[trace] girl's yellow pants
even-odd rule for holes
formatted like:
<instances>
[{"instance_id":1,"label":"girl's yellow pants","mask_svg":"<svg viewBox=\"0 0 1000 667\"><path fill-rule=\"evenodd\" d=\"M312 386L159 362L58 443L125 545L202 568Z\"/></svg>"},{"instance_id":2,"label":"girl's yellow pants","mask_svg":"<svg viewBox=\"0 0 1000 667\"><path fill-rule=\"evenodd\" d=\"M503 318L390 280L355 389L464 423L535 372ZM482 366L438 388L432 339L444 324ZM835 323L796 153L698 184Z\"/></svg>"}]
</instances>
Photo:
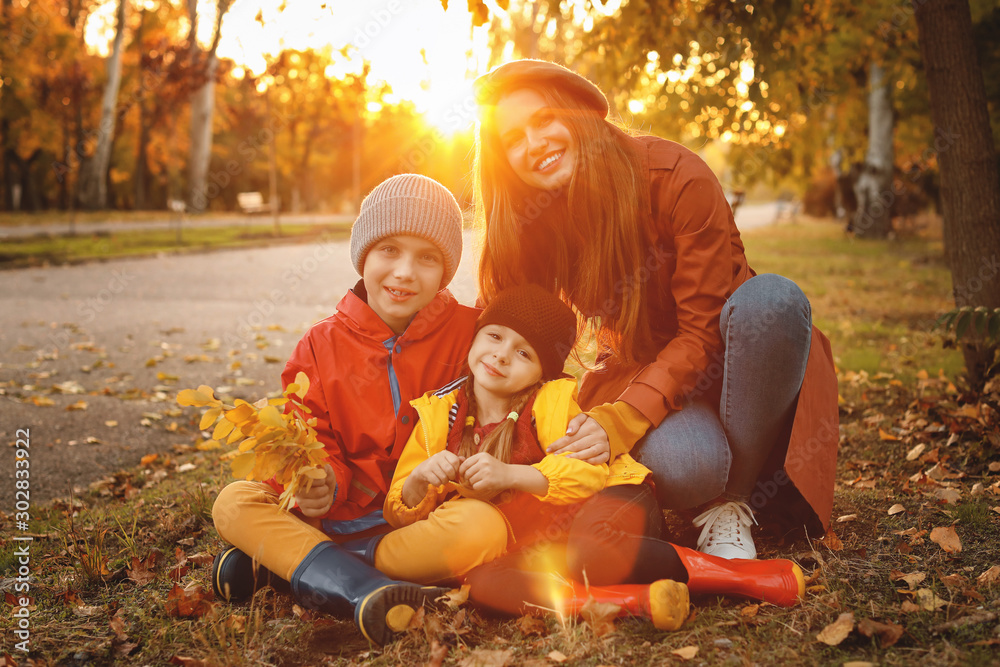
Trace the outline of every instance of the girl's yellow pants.
<instances>
[{"instance_id":1,"label":"girl's yellow pants","mask_svg":"<svg viewBox=\"0 0 1000 667\"><path fill-rule=\"evenodd\" d=\"M507 545L507 526L502 514L488 503L472 499L462 498L444 502L426 519L387 533L379 543L375 556L375 567L391 578L423 584L445 583L460 577L476 566L493 560L503 554ZM321 520L305 517L298 512L279 509L277 492L261 482L236 481L225 487L212 507L215 527L222 538L253 558L259 564L287 581L308 553L318 544L325 541L344 542L385 532L385 527L355 534L330 536L321 531Z\"/></svg>"}]
</instances>

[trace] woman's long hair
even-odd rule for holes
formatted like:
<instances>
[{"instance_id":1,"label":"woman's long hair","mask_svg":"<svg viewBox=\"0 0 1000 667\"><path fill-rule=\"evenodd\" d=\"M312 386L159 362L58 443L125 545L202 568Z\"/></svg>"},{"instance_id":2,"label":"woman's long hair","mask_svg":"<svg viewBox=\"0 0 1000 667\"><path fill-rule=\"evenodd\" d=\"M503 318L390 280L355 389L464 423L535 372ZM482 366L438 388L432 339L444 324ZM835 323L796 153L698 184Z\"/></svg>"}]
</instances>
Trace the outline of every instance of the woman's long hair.
<instances>
[{"instance_id":1,"label":"woman's long hair","mask_svg":"<svg viewBox=\"0 0 1000 667\"><path fill-rule=\"evenodd\" d=\"M599 347L629 362L648 362L655 353L645 303L648 281L640 279L650 243L642 220L649 209L648 183L629 135L557 87L538 87L534 89L567 127L579 147L576 167L565 193L538 190L525 184L510 167L495 127L494 108L487 107L481 117L476 144L475 190L477 223L483 229L478 292L485 303L507 287L529 281L538 282L556 294L562 294L596 331ZM522 243L544 244L543 261L532 259Z\"/></svg>"},{"instance_id":2,"label":"woman's long hair","mask_svg":"<svg viewBox=\"0 0 1000 667\"><path fill-rule=\"evenodd\" d=\"M484 452L492 455L503 463L510 463L515 438L516 424L514 420L504 419L502 423L486 436L479 446L474 442L474 427L473 420L468 420L463 428L461 444L458 453L460 457L468 457L478 452ZM540 381L515 394L511 397L508 412L515 411L520 415L523 409L531 397L541 386ZM468 403L468 416L475 417L478 411L478 407L474 392L474 376L470 373L462 388L466 395ZM530 415L526 415L522 418L530 419Z\"/></svg>"}]
</instances>

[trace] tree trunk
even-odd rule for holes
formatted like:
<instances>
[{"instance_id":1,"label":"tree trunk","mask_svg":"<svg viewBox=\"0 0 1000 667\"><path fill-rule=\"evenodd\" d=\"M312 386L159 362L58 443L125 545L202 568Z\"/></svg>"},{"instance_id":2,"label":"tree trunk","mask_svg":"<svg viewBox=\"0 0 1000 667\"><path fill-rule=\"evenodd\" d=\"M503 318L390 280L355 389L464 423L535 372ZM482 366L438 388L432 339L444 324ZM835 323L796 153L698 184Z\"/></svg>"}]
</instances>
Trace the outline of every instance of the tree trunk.
<instances>
[{"instance_id":1,"label":"tree trunk","mask_svg":"<svg viewBox=\"0 0 1000 667\"><path fill-rule=\"evenodd\" d=\"M13 147L9 145L10 125L6 112L6 99L11 93L10 86L0 87L0 155L5 155L7 150ZM13 181L9 174L9 167L6 158L0 160L0 189L0 210L12 210L12 187ZM13 0L0 0L0 33L9 34L9 29L13 19ZM0 41L0 81L8 70L8 64L10 60L10 44L12 40L5 38Z\"/></svg>"},{"instance_id":2,"label":"tree trunk","mask_svg":"<svg viewBox=\"0 0 1000 667\"><path fill-rule=\"evenodd\" d=\"M945 244L953 280L953 290L956 306L1000 307L1000 182L982 74L973 39L969 0L919 0L913 2L930 95L936 137L934 146L940 164L942 213L945 220ZM988 377L996 352L996 345L972 336L961 341L967 372L972 389L980 389Z\"/></svg>"},{"instance_id":3,"label":"tree trunk","mask_svg":"<svg viewBox=\"0 0 1000 667\"><path fill-rule=\"evenodd\" d=\"M217 50L221 35L221 23L231 4L231 0L217 0L217 10L212 43L205 55L206 61L204 72L206 79L204 84L192 95L191 116L191 134L189 160L187 204L192 211L204 211L210 200L218 196L217 187L210 188L208 182L208 172L210 164L213 140L214 96L215 80L218 68ZM188 36L193 60L201 53L196 40L197 12L197 0L187 0L192 27Z\"/></svg>"},{"instance_id":4,"label":"tree trunk","mask_svg":"<svg viewBox=\"0 0 1000 667\"><path fill-rule=\"evenodd\" d=\"M862 172L855 186L858 205L852 227L857 238L885 239L891 230L891 206L894 195L892 187L894 154L893 143L894 111L892 107L891 88L881 64L873 62L870 67L868 148Z\"/></svg>"},{"instance_id":5,"label":"tree trunk","mask_svg":"<svg viewBox=\"0 0 1000 667\"><path fill-rule=\"evenodd\" d=\"M147 154L147 147L149 140L149 130L145 99L145 95L142 91L137 99L138 113L138 133L135 171L133 176L134 192L134 209L139 210L144 210L148 207L147 200L147 195L149 172ZM135 39L139 53L139 78L140 82L144 81L144 72L142 66L142 59L144 48L142 41L147 10L143 8L141 12Z\"/></svg>"},{"instance_id":6,"label":"tree trunk","mask_svg":"<svg viewBox=\"0 0 1000 667\"><path fill-rule=\"evenodd\" d=\"M127 0L118 0L117 23L113 49L107 64L108 80L105 87L102 103L102 113L94 155L81 174L80 193L82 207L93 210L107 208L107 178L115 130L117 101L121 79L121 62L123 37L126 29L125 19Z\"/></svg>"},{"instance_id":7,"label":"tree trunk","mask_svg":"<svg viewBox=\"0 0 1000 667\"><path fill-rule=\"evenodd\" d=\"M218 60L213 52L207 55L206 74L208 80L193 94L191 108L191 129L189 161L189 185L188 206L195 211L202 211L206 209L210 200L218 195L214 188L210 192L207 183L211 156L213 133L215 75L217 70Z\"/></svg>"}]
</instances>

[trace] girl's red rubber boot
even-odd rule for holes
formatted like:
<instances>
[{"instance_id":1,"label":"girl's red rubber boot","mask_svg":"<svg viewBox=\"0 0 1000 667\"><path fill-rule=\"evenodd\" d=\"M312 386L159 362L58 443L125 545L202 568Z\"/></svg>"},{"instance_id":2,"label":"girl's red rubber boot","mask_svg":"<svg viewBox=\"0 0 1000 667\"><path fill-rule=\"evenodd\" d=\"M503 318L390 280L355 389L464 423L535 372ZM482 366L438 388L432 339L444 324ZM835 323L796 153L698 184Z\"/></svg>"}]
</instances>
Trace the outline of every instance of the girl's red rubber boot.
<instances>
[{"instance_id":1,"label":"girl's red rubber boot","mask_svg":"<svg viewBox=\"0 0 1000 667\"><path fill-rule=\"evenodd\" d=\"M783 559L763 560L726 559L674 545L676 552L688 573L687 585L691 593L704 594L740 595L787 607L796 605L805 593L805 581L801 568L792 561Z\"/></svg>"},{"instance_id":2,"label":"girl's red rubber boot","mask_svg":"<svg viewBox=\"0 0 1000 667\"><path fill-rule=\"evenodd\" d=\"M589 600L617 605L621 608L619 616L634 616L649 619L657 629L673 631L679 629L688 616L689 608L689 597L687 585L666 578L647 585L621 585L609 587L586 586L576 582L562 591L567 597L561 601L566 614L578 615Z\"/></svg>"}]
</instances>

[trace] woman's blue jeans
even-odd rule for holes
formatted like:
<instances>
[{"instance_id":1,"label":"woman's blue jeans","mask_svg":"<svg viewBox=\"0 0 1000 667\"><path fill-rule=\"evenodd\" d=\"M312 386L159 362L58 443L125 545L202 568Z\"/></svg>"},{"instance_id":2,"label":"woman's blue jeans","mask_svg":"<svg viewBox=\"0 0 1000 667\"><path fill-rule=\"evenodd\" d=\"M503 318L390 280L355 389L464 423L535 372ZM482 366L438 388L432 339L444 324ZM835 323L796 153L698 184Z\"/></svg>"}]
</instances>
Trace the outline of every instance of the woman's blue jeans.
<instances>
[{"instance_id":1,"label":"woman's blue jeans","mask_svg":"<svg viewBox=\"0 0 1000 667\"><path fill-rule=\"evenodd\" d=\"M753 277L738 288L725 303L719 320L725 351L713 364L721 364L722 392L718 406L701 396L693 396L680 410L669 415L637 444L632 454L652 471L660 504L665 509L691 509L721 496L744 501L764 494L754 494L754 486L773 448L786 446L797 399L805 371L811 341L811 308L806 296L796 284L780 275L764 274ZM705 370L709 377L719 378L719 366Z\"/></svg>"}]
</instances>

